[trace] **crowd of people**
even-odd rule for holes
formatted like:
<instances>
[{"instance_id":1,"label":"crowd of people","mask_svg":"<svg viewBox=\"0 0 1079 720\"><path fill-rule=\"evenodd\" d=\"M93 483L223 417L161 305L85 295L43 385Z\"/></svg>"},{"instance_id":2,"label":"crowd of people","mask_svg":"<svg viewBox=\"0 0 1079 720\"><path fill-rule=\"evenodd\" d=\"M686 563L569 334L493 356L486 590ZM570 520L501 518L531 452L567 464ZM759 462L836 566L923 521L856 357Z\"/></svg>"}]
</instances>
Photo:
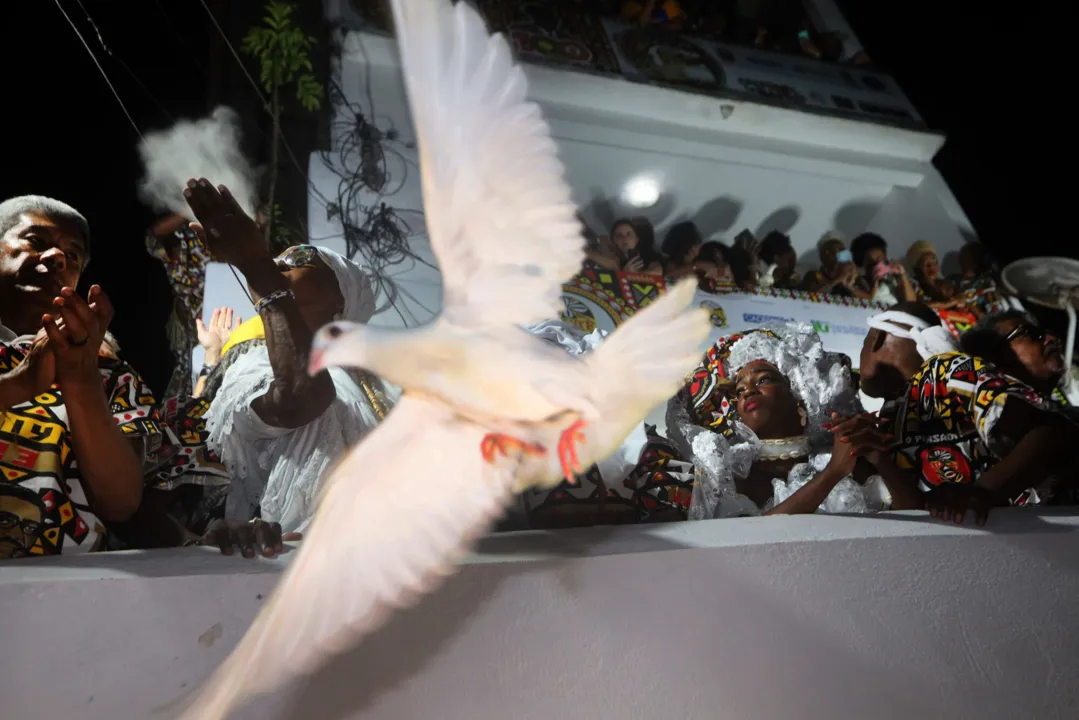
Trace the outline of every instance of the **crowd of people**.
<instances>
[{"instance_id":1,"label":"crowd of people","mask_svg":"<svg viewBox=\"0 0 1079 720\"><path fill-rule=\"evenodd\" d=\"M774 229L758 241L748 230L742 232L731 246L718 241L705 241L695 224L687 220L670 226L657 248L656 230L646 217L618 219L604 235L589 231L588 261L606 270L660 275L672 279L697 276L702 290L715 293L752 292L769 288L806 291L811 293L859 298L886 306L901 302L922 302L935 309L977 308L974 298L980 293L1002 294L996 265L980 243L967 243L958 254L959 272L947 278L942 275L938 251L929 241L917 241L907 250L903 263L889 257L887 240L869 231L854 238L849 247L839 235L827 234L818 243L819 266L801 275L798 271L798 256L789 236Z\"/></svg>"},{"instance_id":2,"label":"crowd of people","mask_svg":"<svg viewBox=\"0 0 1079 720\"><path fill-rule=\"evenodd\" d=\"M330 249L302 244L273 257L258 219L247 216L226 189L192 179L184 192L197 223L169 217L151 228L147 247L169 268L174 290L173 337L178 369L164 400L157 399L107 331L114 310L100 286L76 291L92 250L90 229L80 212L54 199L29 195L0 202L0 423L0 558L207 543L249 557L277 554L286 541L302 538L315 509L319 479L329 466L384 418L396 400L395 389L368 374L333 369L310 376L306 369L314 331L333 320L368 321L376 303L365 269ZM885 240L869 234L854 239L849 249L835 236L820 242L820 268L800 277L791 239L775 231L759 241L745 233L732 245L705 241L692 222L674 225L657 249L653 226L640 219L624 219L603 236L588 233L588 262L615 271L694 277L712 292L735 292L770 286L865 297L893 306L872 319L856 373L849 358L825 352L812 329L794 324L756 329L718 341L684 389L668 403L666 437L652 429L627 482L634 498L618 522L702 519L748 515L928 508L958 520L972 510L981 522L991 506L1076 502L1074 459L1066 450L1079 439L1061 343L1020 311L988 315L959 342L944 328L934 308L948 307L961 293L993 283L991 262L973 245L963 249L961 275L943 280L933 246L917 242L901 264L889 258ZM202 322L202 296L189 277L211 257L242 272L254 308L246 322L233 309L219 308ZM603 340L553 319L531 331L579 355ZM863 412L857 390L886 402L879 416ZM205 365L195 381L189 352L196 341L205 348ZM566 524L565 519L534 517L533 527Z\"/></svg>"}]
</instances>

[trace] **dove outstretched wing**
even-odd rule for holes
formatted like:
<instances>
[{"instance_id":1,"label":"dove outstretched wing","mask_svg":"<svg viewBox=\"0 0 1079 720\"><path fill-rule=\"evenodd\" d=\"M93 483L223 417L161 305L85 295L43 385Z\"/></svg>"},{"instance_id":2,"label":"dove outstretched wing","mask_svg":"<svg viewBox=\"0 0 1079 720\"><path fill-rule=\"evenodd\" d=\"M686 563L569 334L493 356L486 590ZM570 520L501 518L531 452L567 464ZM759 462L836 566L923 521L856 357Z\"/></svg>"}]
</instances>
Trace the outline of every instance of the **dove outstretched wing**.
<instances>
[{"instance_id":1,"label":"dove outstretched wing","mask_svg":"<svg viewBox=\"0 0 1079 720\"><path fill-rule=\"evenodd\" d=\"M420 157L424 208L430 240L443 274L443 316L462 325L531 324L558 315L562 283L579 270L584 257L584 239L554 140L538 106L527 99L528 82L503 36L490 36L480 15L466 2L451 3L447 0L394 0L392 7Z\"/></svg>"},{"instance_id":2,"label":"dove outstretched wing","mask_svg":"<svg viewBox=\"0 0 1079 720\"><path fill-rule=\"evenodd\" d=\"M236 702L299 674L311 672L326 658L351 648L360 638L376 629L393 611L434 588L448 574L473 542L499 516L512 496L514 465L488 464L477 450L487 431L457 419L447 406L405 394L384 422L329 473L314 521L284 576L235 650L210 679L184 718L204 720L223 718Z\"/></svg>"}]
</instances>

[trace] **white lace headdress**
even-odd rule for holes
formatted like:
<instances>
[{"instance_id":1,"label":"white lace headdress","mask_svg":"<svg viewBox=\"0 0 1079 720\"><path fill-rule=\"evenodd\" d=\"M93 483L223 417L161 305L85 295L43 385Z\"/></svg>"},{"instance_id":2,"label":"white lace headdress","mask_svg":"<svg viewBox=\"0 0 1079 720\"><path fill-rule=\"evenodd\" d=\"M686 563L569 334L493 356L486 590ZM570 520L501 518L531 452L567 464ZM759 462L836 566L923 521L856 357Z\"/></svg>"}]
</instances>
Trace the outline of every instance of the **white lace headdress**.
<instances>
[{"instance_id":1,"label":"white lace headdress","mask_svg":"<svg viewBox=\"0 0 1079 720\"><path fill-rule=\"evenodd\" d=\"M808 324L791 323L767 326L738 337L721 339L717 344L728 353L722 368L724 376L731 379L743 366L760 359L772 364L788 379L793 393L806 412L806 428L810 449L809 461L795 466L786 479L774 479L774 504L780 503L811 479L830 459L832 435L822 428L833 410L847 417L861 411L848 366L840 356L825 351L819 337ZM667 423L669 437L681 454L693 460L696 480L689 515L690 519L707 519L722 515L722 507L736 497L735 480L745 478L761 453L761 443L753 431L733 416L728 420L733 433L729 438L700 426L693 421L682 398L676 397L668 404ZM864 512L867 508L864 490L849 478L837 485L821 507L828 512Z\"/></svg>"}]
</instances>

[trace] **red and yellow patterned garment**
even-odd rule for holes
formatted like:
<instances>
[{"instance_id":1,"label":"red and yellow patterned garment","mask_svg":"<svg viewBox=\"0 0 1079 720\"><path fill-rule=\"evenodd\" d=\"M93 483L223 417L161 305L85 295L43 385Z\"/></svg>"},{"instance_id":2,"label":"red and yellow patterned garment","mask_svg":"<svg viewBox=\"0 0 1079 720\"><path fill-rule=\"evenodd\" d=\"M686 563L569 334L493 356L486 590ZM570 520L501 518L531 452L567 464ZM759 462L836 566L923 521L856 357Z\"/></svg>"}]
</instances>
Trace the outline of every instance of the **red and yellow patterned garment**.
<instances>
[{"instance_id":1,"label":"red and yellow patterned garment","mask_svg":"<svg viewBox=\"0 0 1079 720\"><path fill-rule=\"evenodd\" d=\"M196 320L201 315L205 288L206 266L210 259L209 253L197 235L185 221L169 238L169 244L150 233L146 236L147 251L162 262L167 272L174 300L172 313L167 329L175 363L173 374L164 395L165 399L178 398L184 400L191 396L193 387L192 352L198 343Z\"/></svg>"},{"instance_id":2,"label":"red and yellow patterned garment","mask_svg":"<svg viewBox=\"0 0 1079 720\"><path fill-rule=\"evenodd\" d=\"M10 408L0 414L0 514L0 558L87 552L106 549L106 529L90 508L72 447L66 411L60 391L54 384L52 389L28 402ZM164 434L154 397L140 376L124 362L102 355L99 359L100 375L114 420L125 436L143 439L148 464L156 462ZM20 339L9 343L0 343L0 374L7 373L23 361L29 348L29 340Z\"/></svg>"},{"instance_id":3,"label":"red and yellow patterned garment","mask_svg":"<svg viewBox=\"0 0 1079 720\"><path fill-rule=\"evenodd\" d=\"M959 352L952 352L930 358L909 382L904 397L882 413L893 420L894 434L898 444L895 461L900 468L916 470L920 475L923 491L948 482L972 483L1008 450L1002 447L996 431L996 424L1008 403L1027 403L1045 411L1059 412L1059 405L1043 397L1026 384L1001 372L984 360ZM1045 501L1040 490L1030 489L1011 501L1016 506Z\"/></svg>"}]
</instances>

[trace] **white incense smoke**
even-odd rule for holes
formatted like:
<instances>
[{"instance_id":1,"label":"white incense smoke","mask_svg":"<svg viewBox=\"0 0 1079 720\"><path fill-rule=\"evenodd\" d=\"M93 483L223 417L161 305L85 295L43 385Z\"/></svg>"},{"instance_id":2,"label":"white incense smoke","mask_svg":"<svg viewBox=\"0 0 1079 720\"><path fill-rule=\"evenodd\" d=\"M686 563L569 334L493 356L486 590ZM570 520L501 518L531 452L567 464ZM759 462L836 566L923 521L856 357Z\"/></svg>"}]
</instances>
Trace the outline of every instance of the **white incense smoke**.
<instances>
[{"instance_id":1,"label":"white incense smoke","mask_svg":"<svg viewBox=\"0 0 1079 720\"><path fill-rule=\"evenodd\" d=\"M254 218L257 195L257 173L241 152L241 134L238 115L232 109L223 106L216 108L209 117L193 121L181 120L169 128L147 134L138 147L145 173L139 187L140 198L157 210L171 211L189 219L194 219L182 193L188 179L204 177L213 183L226 185L247 213Z\"/></svg>"}]
</instances>

